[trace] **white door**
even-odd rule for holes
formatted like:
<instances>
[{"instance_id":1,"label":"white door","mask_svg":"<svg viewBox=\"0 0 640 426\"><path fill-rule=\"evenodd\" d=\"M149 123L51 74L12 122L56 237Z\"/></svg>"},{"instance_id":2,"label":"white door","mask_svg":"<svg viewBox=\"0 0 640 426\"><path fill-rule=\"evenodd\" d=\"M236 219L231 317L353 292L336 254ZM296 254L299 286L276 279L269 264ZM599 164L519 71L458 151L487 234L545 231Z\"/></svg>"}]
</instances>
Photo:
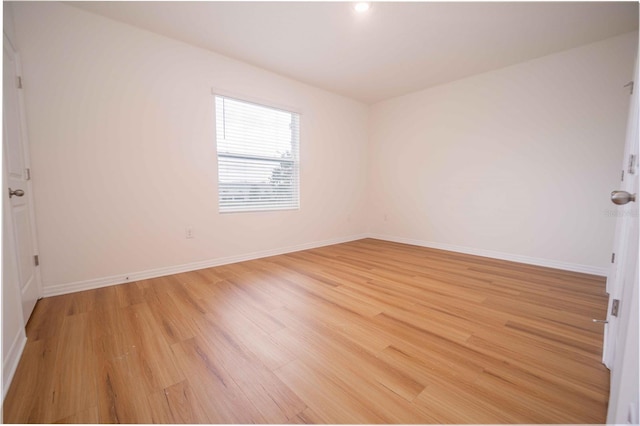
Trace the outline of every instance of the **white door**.
<instances>
[{"instance_id":1,"label":"white door","mask_svg":"<svg viewBox=\"0 0 640 426\"><path fill-rule=\"evenodd\" d=\"M37 251L31 187L28 150L20 89L21 84L18 78L19 65L17 55L5 35L3 42L3 161L4 172L3 201L9 205L10 216L7 220L10 226L18 269L18 278L22 301L22 308L25 325L28 320L38 299L42 296L39 269L37 265Z\"/></svg>"},{"instance_id":2,"label":"white door","mask_svg":"<svg viewBox=\"0 0 640 426\"><path fill-rule=\"evenodd\" d=\"M612 199L611 211L617 216L616 233L614 248L615 257L607 285L609 296L609 302L603 349L603 362L611 371L611 387L607 423L638 423L638 271L638 249L639 229L638 206L640 200L634 200L634 196L638 195L640 170L638 166L638 87L633 89L630 107L624 156L622 181L611 195ZM636 60L634 79L638 83L638 65Z\"/></svg>"}]
</instances>

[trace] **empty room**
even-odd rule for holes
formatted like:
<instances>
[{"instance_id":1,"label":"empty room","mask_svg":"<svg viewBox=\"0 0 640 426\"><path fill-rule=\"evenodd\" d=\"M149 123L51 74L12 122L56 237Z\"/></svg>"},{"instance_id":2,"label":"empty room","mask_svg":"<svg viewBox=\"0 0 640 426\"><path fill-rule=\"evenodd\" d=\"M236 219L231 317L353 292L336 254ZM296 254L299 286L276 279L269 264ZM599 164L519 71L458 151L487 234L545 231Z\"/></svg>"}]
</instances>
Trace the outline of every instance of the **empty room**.
<instances>
[{"instance_id":1,"label":"empty room","mask_svg":"<svg viewBox=\"0 0 640 426\"><path fill-rule=\"evenodd\" d=\"M514 424L638 424L638 383L638 7L638 2L103 2L3 2L2 418L5 423Z\"/></svg>"}]
</instances>

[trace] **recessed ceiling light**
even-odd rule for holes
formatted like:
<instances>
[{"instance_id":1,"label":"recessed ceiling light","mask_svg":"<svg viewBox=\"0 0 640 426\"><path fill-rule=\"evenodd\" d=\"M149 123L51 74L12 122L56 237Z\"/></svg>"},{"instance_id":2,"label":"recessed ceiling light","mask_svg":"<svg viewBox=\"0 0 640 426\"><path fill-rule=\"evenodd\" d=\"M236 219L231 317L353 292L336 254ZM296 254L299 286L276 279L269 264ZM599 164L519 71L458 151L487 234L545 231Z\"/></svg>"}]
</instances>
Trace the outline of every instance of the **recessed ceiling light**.
<instances>
[{"instance_id":1,"label":"recessed ceiling light","mask_svg":"<svg viewBox=\"0 0 640 426\"><path fill-rule=\"evenodd\" d=\"M354 8L357 12L362 13L366 12L370 7L370 3L366 2L359 2L354 5Z\"/></svg>"}]
</instances>

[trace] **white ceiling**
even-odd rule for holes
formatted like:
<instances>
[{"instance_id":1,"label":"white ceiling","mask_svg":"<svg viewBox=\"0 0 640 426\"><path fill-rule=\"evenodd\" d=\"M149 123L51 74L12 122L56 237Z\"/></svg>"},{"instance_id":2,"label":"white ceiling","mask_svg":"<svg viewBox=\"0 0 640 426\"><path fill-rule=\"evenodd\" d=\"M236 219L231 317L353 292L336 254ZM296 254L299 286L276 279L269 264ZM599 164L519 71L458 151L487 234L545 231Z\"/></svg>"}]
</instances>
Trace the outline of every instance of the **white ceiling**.
<instances>
[{"instance_id":1,"label":"white ceiling","mask_svg":"<svg viewBox=\"0 0 640 426\"><path fill-rule=\"evenodd\" d=\"M450 2L375 2L366 14L356 14L350 2L72 2L68 4L204 48L361 101L371 103L604 39L638 29L638 2L632 2Z\"/></svg>"}]
</instances>

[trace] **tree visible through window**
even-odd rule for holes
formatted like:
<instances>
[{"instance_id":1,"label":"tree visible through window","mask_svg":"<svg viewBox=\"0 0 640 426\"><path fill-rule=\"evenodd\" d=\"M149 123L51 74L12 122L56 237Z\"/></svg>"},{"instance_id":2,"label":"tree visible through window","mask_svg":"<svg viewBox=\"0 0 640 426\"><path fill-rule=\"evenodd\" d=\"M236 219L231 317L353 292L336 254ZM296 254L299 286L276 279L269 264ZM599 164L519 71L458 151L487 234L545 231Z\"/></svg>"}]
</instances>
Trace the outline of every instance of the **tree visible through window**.
<instances>
[{"instance_id":1,"label":"tree visible through window","mask_svg":"<svg viewBox=\"0 0 640 426\"><path fill-rule=\"evenodd\" d=\"M299 208L299 114L222 96L216 96L216 134L218 161L219 191L219 206L221 212L255 211Z\"/></svg>"}]
</instances>

